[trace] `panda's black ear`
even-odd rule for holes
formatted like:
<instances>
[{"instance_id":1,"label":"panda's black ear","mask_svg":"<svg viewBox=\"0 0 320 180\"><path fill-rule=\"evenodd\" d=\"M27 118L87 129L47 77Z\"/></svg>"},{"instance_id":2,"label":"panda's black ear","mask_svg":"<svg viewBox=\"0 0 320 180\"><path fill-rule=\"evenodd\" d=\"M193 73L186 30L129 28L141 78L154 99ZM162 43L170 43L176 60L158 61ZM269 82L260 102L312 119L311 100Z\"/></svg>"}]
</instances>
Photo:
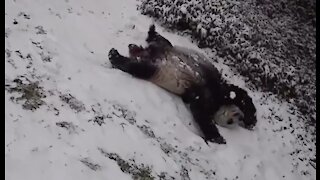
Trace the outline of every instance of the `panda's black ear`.
<instances>
[{"instance_id":1,"label":"panda's black ear","mask_svg":"<svg viewBox=\"0 0 320 180\"><path fill-rule=\"evenodd\" d=\"M153 23L149 28L148 34L149 33L155 33L156 32L155 29L155 25Z\"/></svg>"}]
</instances>

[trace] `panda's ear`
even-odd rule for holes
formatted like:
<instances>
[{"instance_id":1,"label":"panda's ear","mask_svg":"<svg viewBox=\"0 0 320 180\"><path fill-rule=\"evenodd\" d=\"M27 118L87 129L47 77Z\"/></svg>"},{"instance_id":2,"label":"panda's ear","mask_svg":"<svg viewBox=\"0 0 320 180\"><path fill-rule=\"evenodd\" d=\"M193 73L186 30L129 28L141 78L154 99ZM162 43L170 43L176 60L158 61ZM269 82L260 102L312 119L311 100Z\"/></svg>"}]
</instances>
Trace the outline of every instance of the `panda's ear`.
<instances>
[{"instance_id":1,"label":"panda's ear","mask_svg":"<svg viewBox=\"0 0 320 180\"><path fill-rule=\"evenodd\" d=\"M151 25L150 25L148 33L155 33L156 32L155 29L155 25L153 24Z\"/></svg>"}]
</instances>

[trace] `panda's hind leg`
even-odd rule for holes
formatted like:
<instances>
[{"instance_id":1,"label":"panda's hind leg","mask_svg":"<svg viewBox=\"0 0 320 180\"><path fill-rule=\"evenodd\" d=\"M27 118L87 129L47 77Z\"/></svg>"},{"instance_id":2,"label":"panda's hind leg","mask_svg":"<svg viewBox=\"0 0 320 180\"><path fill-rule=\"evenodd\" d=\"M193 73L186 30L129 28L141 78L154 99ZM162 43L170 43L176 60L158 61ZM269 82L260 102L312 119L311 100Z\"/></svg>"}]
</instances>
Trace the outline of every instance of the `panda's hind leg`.
<instances>
[{"instance_id":1,"label":"panda's hind leg","mask_svg":"<svg viewBox=\"0 0 320 180\"><path fill-rule=\"evenodd\" d=\"M170 41L165 38L158 33L155 29L155 25L153 24L149 27L148 36L146 40L150 46L150 44L156 44L157 46L164 47L173 47L173 46L170 42Z\"/></svg>"},{"instance_id":2,"label":"panda's hind leg","mask_svg":"<svg viewBox=\"0 0 320 180\"><path fill-rule=\"evenodd\" d=\"M120 55L118 51L116 49L112 48L109 52L108 56L111 63L113 67L119 69L132 75L138 78L144 79L148 79L152 77L156 71L156 67L151 63L146 61L143 61L139 62L124 56Z\"/></svg>"}]
</instances>

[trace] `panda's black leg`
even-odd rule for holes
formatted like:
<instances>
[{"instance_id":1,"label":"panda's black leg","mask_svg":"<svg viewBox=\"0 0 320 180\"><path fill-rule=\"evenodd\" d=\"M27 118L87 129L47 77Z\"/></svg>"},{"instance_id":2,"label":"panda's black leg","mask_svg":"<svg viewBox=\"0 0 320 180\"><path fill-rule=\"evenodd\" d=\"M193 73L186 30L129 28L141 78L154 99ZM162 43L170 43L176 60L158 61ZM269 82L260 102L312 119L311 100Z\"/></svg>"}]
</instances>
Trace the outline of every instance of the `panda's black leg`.
<instances>
[{"instance_id":1,"label":"panda's black leg","mask_svg":"<svg viewBox=\"0 0 320 180\"><path fill-rule=\"evenodd\" d=\"M156 67L150 63L149 62L141 61L143 62L138 62L127 57L125 57L119 54L119 53L116 49L112 48L109 52L108 56L111 63L113 67L119 69L132 75L138 78L144 79L148 79L153 76L156 71Z\"/></svg>"},{"instance_id":2,"label":"panda's black leg","mask_svg":"<svg viewBox=\"0 0 320 180\"><path fill-rule=\"evenodd\" d=\"M194 100L195 100L196 97L199 93L195 91L195 88L197 87L190 87L188 88L187 88L183 94L179 96L182 98L182 99L184 103L188 104Z\"/></svg>"},{"instance_id":3,"label":"panda's black leg","mask_svg":"<svg viewBox=\"0 0 320 180\"><path fill-rule=\"evenodd\" d=\"M212 120L212 115L215 111L215 109L217 109L215 102L214 104L214 99L215 99L207 88L200 86L195 86L191 88L190 88L184 98L187 98L188 103L190 103L190 109L192 113L193 117L198 124L203 133L205 137L204 136L205 141L209 141L220 144L226 144L226 143L225 139L221 136L218 129L215 124Z\"/></svg>"},{"instance_id":4,"label":"panda's black leg","mask_svg":"<svg viewBox=\"0 0 320 180\"><path fill-rule=\"evenodd\" d=\"M155 26L154 24L149 27L148 36L146 40L149 44L154 43L162 47L169 46L167 47L172 47L172 45L169 40L168 40L162 36L157 32L156 33Z\"/></svg>"},{"instance_id":5,"label":"panda's black leg","mask_svg":"<svg viewBox=\"0 0 320 180\"><path fill-rule=\"evenodd\" d=\"M221 136L217 127L216 126L212 121L209 114L205 112L202 109L204 108L200 105L192 102L190 103L190 107L193 117L198 124L200 128L204 135L204 139L206 142L209 141L220 144L226 144L226 143L225 139Z\"/></svg>"}]
</instances>

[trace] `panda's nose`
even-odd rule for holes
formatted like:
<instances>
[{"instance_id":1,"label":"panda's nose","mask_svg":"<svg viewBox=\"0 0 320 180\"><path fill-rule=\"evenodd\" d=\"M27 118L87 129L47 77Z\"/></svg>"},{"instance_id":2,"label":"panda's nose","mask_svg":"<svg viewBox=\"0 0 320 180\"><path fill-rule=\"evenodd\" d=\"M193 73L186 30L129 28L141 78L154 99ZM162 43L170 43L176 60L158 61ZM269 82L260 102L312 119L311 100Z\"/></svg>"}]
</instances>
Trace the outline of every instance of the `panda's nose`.
<instances>
[{"instance_id":1,"label":"panda's nose","mask_svg":"<svg viewBox=\"0 0 320 180\"><path fill-rule=\"evenodd\" d=\"M138 47L134 44L129 44L128 47L130 49L134 49L132 48Z\"/></svg>"},{"instance_id":2,"label":"panda's nose","mask_svg":"<svg viewBox=\"0 0 320 180\"><path fill-rule=\"evenodd\" d=\"M233 123L233 119L229 119L227 122L228 126L229 125Z\"/></svg>"}]
</instances>

